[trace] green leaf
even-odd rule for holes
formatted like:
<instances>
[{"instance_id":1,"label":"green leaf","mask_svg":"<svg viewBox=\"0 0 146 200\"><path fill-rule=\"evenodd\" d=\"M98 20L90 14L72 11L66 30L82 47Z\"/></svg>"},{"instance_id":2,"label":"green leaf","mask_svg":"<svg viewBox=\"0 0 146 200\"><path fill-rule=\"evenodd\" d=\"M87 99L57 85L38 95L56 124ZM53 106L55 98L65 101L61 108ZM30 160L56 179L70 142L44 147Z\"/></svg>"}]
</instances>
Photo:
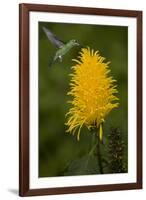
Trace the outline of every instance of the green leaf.
<instances>
[{"instance_id":1,"label":"green leaf","mask_svg":"<svg viewBox=\"0 0 146 200\"><path fill-rule=\"evenodd\" d=\"M72 161L64 174L65 175L81 175L98 174L99 172L99 171L97 159L95 156L87 154L88 155L82 156L84 157L79 158L76 160Z\"/></svg>"}]
</instances>

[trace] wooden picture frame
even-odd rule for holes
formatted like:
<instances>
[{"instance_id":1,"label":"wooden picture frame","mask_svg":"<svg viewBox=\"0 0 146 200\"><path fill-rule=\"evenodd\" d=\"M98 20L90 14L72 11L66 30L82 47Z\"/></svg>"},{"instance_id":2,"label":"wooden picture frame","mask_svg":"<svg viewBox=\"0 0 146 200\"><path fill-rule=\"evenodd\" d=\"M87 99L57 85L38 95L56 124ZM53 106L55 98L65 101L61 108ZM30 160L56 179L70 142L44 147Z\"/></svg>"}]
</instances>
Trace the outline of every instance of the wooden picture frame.
<instances>
[{"instance_id":1,"label":"wooden picture frame","mask_svg":"<svg viewBox=\"0 0 146 200\"><path fill-rule=\"evenodd\" d=\"M19 149L19 195L22 196L45 195L65 194L70 193L84 193L89 192L110 191L117 190L142 189L142 11L124 10L119 10L99 8L73 7L65 6L30 4L19 4L19 45L20 50L19 55L20 74L19 91L20 102L19 106L20 112L19 116L20 116L19 128L20 132L19 141L20 146ZM132 182L112 184L106 184L106 181L104 184L90 185L73 186L41 188L30 188L30 144L30 123L29 119L30 113L30 104L29 100L30 94L30 67L31 69L30 60L30 53L29 49L30 43L30 31L29 33L30 25L30 12L53 13L76 14L80 15L97 16L122 17L136 19L136 52L137 61L136 65L137 85L136 91L137 99L137 125L136 129L137 139L136 144L137 148L136 169L136 181Z\"/></svg>"}]
</instances>

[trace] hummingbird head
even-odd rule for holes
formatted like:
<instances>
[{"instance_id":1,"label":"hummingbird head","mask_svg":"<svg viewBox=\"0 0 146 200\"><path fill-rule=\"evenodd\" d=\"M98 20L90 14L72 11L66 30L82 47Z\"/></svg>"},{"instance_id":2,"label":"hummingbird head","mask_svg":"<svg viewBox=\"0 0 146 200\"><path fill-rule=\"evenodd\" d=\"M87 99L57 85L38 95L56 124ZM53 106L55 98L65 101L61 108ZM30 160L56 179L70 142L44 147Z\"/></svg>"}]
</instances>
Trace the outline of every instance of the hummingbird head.
<instances>
[{"instance_id":1,"label":"hummingbird head","mask_svg":"<svg viewBox=\"0 0 146 200\"><path fill-rule=\"evenodd\" d=\"M73 46L79 46L80 44L76 41L78 40L72 39L74 40L70 40L70 44Z\"/></svg>"}]
</instances>

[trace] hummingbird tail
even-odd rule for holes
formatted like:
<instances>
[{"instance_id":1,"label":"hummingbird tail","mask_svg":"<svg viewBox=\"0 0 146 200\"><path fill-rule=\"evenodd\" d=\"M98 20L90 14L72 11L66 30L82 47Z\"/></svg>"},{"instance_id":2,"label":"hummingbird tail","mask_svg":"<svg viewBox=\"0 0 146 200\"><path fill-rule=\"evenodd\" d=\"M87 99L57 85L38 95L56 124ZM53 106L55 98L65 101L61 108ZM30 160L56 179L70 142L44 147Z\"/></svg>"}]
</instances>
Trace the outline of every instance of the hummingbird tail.
<instances>
[{"instance_id":1,"label":"hummingbird tail","mask_svg":"<svg viewBox=\"0 0 146 200\"><path fill-rule=\"evenodd\" d=\"M54 60L52 61L50 61L48 65L49 68L51 68L55 62Z\"/></svg>"},{"instance_id":2,"label":"hummingbird tail","mask_svg":"<svg viewBox=\"0 0 146 200\"><path fill-rule=\"evenodd\" d=\"M51 59L49 62L49 66L48 64L49 68L53 66L52 65L56 62L56 58Z\"/></svg>"},{"instance_id":3,"label":"hummingbird tail","mask_svg":"<svg viewBox=\"0 0 146 200\"><path fill-rule=\"evenodd\" d=\"M53 64L54 61L52 60L50 61L49 62L48 67L51 68Z\"/></svg>"}]
</instances>

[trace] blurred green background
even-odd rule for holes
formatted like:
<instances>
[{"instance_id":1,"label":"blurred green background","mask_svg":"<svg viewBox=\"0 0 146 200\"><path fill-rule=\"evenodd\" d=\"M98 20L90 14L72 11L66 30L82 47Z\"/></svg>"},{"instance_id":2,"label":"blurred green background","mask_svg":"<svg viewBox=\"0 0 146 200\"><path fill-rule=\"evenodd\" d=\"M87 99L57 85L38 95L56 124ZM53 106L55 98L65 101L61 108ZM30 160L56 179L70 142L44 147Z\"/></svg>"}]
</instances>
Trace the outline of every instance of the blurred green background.
<instances>
[{"instance_id":1,"label":"blurred green background","mask_svg":"<svg viewBox=\"0 0 146 200\"><path fill-rule=\"evenodd\" d=\"M69 73L71 73L71 66L74 64L72 59L77 57L80 47L75 47L63 57L62 63L55 63L50 69L48 66L55 53L56 49L50 42L43 31L41 26L44 26L49 29L59 37L63 41L68 41L71 39L75 39L85 46L89 46L95 50L99 50L100 54L108 60L105 61L111 61L110 68L111 66L111 75L117 80L120 102L119 108L112 111L106 119L106 123L104 123L104 141L108 140L107 136L109 131L110 127L117 127L121 130L122 138L126 145L124 151L124 161L127 166L127 139L128 131L127 133L128 114L127 110L128 102L128 84L127 80L128 76L128 28L121 26L84 25L76 24L39 22L39 177L60 176L65 175L65 170L73 160L80 158L89 152L91 144L91 135L85 126L81 131L81 135L79 143L75 137L65 132L66 128L65 125L65 115L69 109L70 104L66 104L70 97L66 95L69 90L69 84L70 78Z\"/></svg>"}]
</instances>

